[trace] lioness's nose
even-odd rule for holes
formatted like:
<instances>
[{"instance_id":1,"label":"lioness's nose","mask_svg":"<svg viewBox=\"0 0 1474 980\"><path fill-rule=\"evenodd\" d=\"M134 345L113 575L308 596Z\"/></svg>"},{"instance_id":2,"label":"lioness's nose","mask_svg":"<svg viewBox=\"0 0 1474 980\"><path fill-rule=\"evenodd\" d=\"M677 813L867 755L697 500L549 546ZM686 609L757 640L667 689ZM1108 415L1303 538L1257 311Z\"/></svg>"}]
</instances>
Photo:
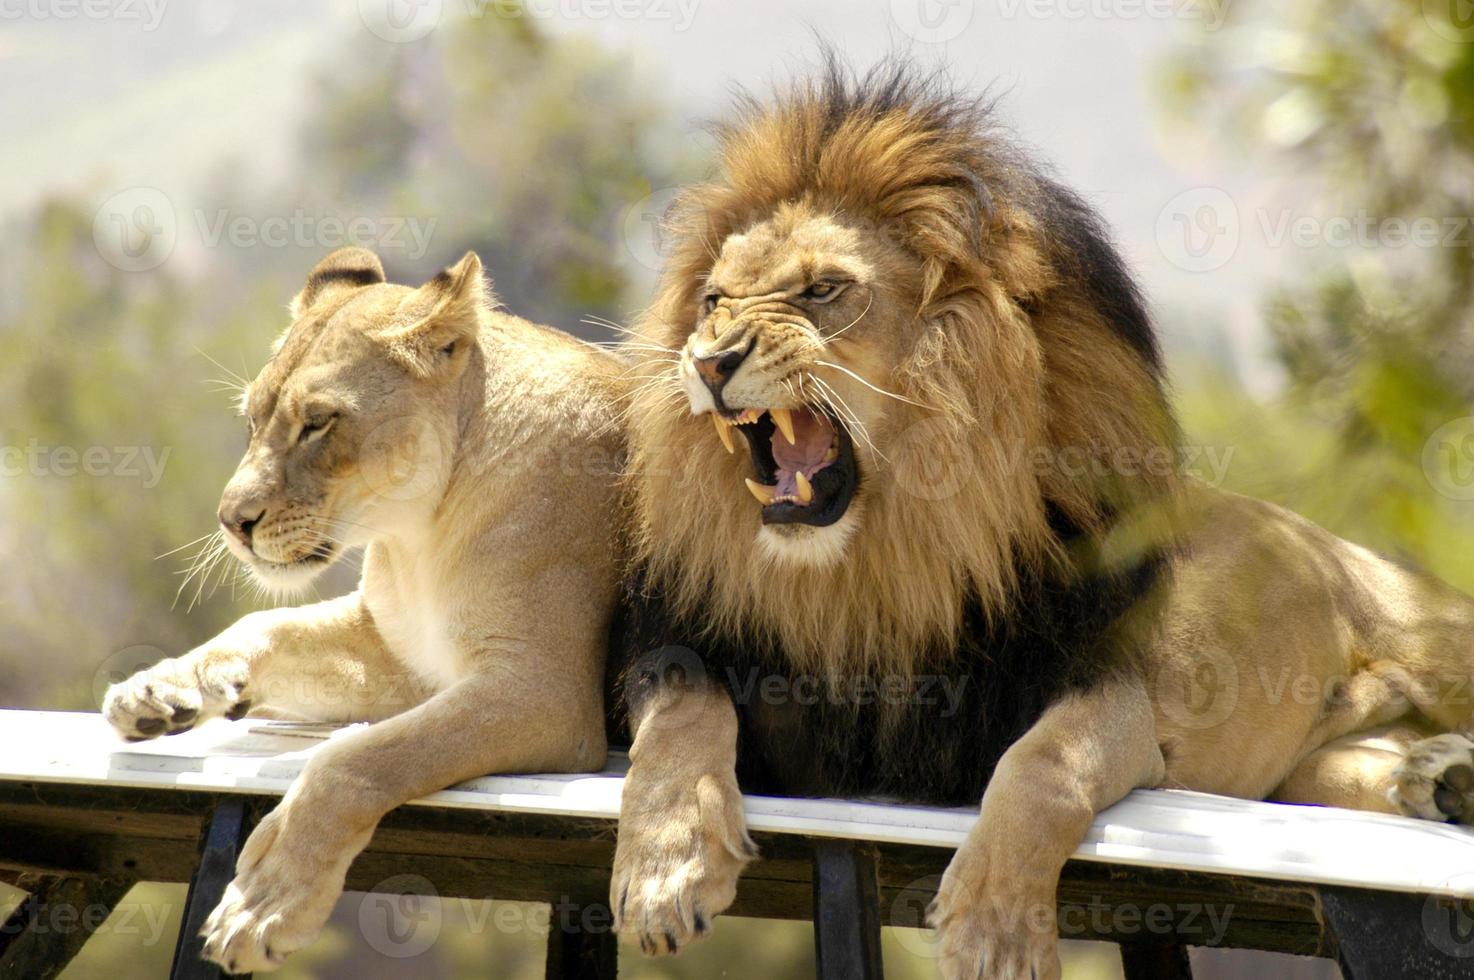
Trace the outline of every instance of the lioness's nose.
<instances>
[{"instance_id":1,"label":"lioness's nose","mask_svg":"<svg viewBox=\"0 0 1474 980\"><path fill-rule=\"evenodd\" d=\"M736 372L754 346L750 343L741 349L730 349L707 356L693 358L693 363L697 372L719 403L722 389Z\"/></svg>"},{"instance_id":2,"label":"lioness's nose","mask_svg":"<svg viewBox=\"0 0 1474 980\"><path fill-rule=\"evenodd\" d=\"M242 543L248 550L252 548L252 537L254 528L259 522L264 513L264 507L249 502L241 503L223 501L217 516L224 529Z\"/></svg>"}]
</instances>

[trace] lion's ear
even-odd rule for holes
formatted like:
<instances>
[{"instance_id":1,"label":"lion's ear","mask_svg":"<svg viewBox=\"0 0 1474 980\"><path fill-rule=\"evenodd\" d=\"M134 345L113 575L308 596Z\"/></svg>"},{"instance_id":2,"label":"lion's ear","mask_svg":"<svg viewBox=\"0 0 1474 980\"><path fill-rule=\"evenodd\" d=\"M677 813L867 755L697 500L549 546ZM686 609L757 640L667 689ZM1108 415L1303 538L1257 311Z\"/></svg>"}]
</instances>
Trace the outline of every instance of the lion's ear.
<instances>
[{"instance_id":1,"label":"lion's ear","mask_svg":"<svg viewBox=\"0 0 1474 980\"><path fill-rule=\"evenodd\" d=\"M394 354L422 373L433 372L440 363L458 362L477 337L485 314L495 303L479 257L473 252L467 252L458 262L441 272L417 290L407 305L424 312L414 322L386 334L384 338Z\"/></svg>"},{"instance_id":2,"label":"lion's ear","mask_svg":"<svg viewBox=\"0 0 1474 980\"><path fill-rule=\"evenodd\" d=\"M385 282L386 278L382 264L374 252L360 247L344 247L334 251L319 262L310 272L304 287L291 302L290 309L293 319L298 319L313 307L327 300L340 297L346 293L362 287Z\"/></svg>"}]
</instances>

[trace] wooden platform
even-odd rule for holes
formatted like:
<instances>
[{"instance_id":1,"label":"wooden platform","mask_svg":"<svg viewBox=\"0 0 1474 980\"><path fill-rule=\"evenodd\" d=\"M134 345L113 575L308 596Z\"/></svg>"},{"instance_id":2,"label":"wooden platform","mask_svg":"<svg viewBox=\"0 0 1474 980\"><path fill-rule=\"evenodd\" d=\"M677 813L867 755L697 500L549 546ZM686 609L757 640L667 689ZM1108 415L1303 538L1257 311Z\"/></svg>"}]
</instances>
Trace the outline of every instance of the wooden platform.
<instances>
[{"instance_id":1,"label":"wooden platform","mask_svg":"<svg viewBox=\"0 0 1474 980\"><path fill-rule=\"evenodd\" d=\"M1128 976L1186 976L1185 946L1242 947L1338 958L1348 978L1474 976L1474 920L1462 899L1474 899L1474 834L1466 829L1351 811L1247 802L1178 791L1138 791L1099 816L1066 871L1060 892L1060 925L1064 937L1121 942ZM229 878L235 850L255 818L274 804L330 729L246 720L210 722L194 732L146 743L123 743L97 715L0 711L0 879L62 901L114 902L134 880L194 881L186 919L203 918ZM349 874L348 888L370 892L394 876L421 875L443 896L550 902L568 909L599 909L605 901L622 780L618 756L606 773L587 776L512 776L480 778L400 807L388 816ZM730 914L815 920L821 974L836 977L879 976L879 956L868 947L880 924L917 926L952 851L976 819L975 811L834 800L803 800L750 796L744 810L764 857L749 869ZM550 946L550 976L610 976L615 967L608 935L568 935ZM11 976L25 957L71 955L66 950L42 949L20 920L0 932L0 977ZM175 976L216 976L183 947Z\"/></svg>"}]
</instances>

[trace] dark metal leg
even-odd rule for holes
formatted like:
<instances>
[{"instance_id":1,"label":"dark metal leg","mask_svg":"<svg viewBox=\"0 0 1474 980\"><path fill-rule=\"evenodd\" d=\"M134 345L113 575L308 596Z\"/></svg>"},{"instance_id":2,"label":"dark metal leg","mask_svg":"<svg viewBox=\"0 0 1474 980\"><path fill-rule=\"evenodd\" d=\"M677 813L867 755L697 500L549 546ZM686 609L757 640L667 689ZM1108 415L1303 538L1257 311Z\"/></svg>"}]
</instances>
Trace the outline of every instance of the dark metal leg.
<instances>
[{"instance_id":1,"label":"dark metal leg","mask_svg":"<svg viewBox=\"0 0 1474 980\"><path fill-rule=\"evenodd\" d=\"M545 974L546 980L615 980L617 975L618 939L612 928L612 917L606 904L582 905L561 902L553 905L547 949Z\"/></svg>"},{"instance_id":2,"label":"dark metal leg","mask_svg":"<svg viewBox=\"0 0 1474 980\"><path fill-rule=\"evenodd\" d=\"M883 975L880 936L879 884L875 848L837 840L821 840L814 843L813 868L814 922L817 966L816 975L823 980L881 980Z\"/></svg>"},{"instance_id":3,"label":"dark metal leg","mask_svg":"<svg viewBox=\"0 0 1474 980\"><path fill-rule=\"evenodd\" d=\"M201 958L203 943L199 933L210 913L220 901L227 886L234 876L236 860L247 835L246 802L238 798L227 798L217 804L202 840L200 860L189 885L184 914L170 976L171 980L214 980L227 975L223 970Z\"/></svg>"},{"instance_id":4,"label":"dark metal leg","mask_svg":"<svg viewBox=\"0 0 1474 980\"><path fill-rule=\"evenodd\" d=\"M1125 980L1191 980L1192 973L1187 946L1176 944L1127 943L1119 946Z\"/></svg>"},{"instance_id":5,"label":"dark metal leg","mask_svg":"<svg viewBox=\"0 0 1474 980\"><path fill-rule=\"evenodd\" d=\"M61 972L105 919L132 885L132 881L95 878L59 877L44 881L18 906L0 928L0 979L9 980L48 980Z\"/></svg>"},{"instance_id":6,"label":"dark metal leg","mask_svg":"<svg viewBox=\"0 0 1474 980\"><path fill-rule=\"evenodd\" d=\"M1337 887L1322 887L1320 891L1325 917L1337 940L1339 961L1345 980L1394 980L1400 978L1474 978L1474 901L1446 899Z\"/></svg>"}]
</instances>

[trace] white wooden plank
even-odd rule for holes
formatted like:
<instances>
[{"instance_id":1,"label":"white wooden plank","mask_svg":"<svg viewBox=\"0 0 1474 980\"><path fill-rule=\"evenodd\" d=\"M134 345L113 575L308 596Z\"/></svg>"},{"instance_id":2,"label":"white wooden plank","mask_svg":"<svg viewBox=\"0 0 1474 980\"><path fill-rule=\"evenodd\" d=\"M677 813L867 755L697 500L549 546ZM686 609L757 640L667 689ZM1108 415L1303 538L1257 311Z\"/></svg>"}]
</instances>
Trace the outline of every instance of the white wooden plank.
<instances>
[{"instance_id":1,"label":"white wooden plank","mask_svg":"<svg viewBox=\"0 0 1474 980\"><path fill-rule=\"evenodd\" d=\"M1474 859L1474 834L1470 830L1387 815L1236 800L1191 792L1139 790L1098 816L1076 854L1077 858L1141 866L1474 897ZM283 794L324 739L343 737L349 730L251 720L210 722L190 732L148 742L126 743L95 714L0 711L0 778L68 783ZM891 803L747 796L744 809L752 830L946 847L959 845L975 822L976 810L919 807ZM415 804L598 818L617 817L626 759L614 755L608 772L592 775L525 775L481 777L426 797Z\"/></svg>"}]
</instances>

